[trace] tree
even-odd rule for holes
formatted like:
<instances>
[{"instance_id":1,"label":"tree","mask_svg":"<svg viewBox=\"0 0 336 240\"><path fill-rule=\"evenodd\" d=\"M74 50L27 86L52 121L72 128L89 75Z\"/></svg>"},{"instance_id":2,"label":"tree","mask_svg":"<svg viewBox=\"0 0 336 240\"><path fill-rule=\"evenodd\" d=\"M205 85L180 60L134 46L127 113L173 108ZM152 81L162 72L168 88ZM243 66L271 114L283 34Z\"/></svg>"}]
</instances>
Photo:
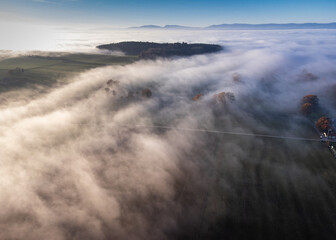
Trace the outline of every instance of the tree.
<instances>
[{"instance_id":1,"label":"tree","mask_svg":"<svg viewBox=\"0 0 336 240\"><path fill-rule=\"evenodd\" d=\"M299 79L299 81L306 82L314 81L318 80L318 77L312 73L307 71L308 70L303 70L302 74L300 74Z\"/></svg>"},{"instance_id":2,"label":"tree","mask_svg":"<svg viewBox=\"0 0 336 240\"><path fill-rule=\"evenodd\" d=\"M302 104L307 103L313 104L311 105L313 106L317 106L319 102L319 100L317 96L315 95L310 94L305 96L304 96L301 101Z\"/></svg>"},{"instance_id":3,"label":"tree","mask_svg":"<svg viewBox=\"0 0 336 240\"><path fill-rule=\"evenodd\" d=\"M216 101L214 102L220 103L224 103L231 102L235 101L235 97L233 93L229 92L221 92L217 94L214 94L213 99Z\"/></svg>"},{"instance_id":4,"label":"tree","mask_svg":"<svg viewBox=\"0 0 336 240\"><path fill-rule=\"evenodd\" d=\"M242 82L240 74L236 73L233 73L232 76L232 80L237 83L241 83Z\"/></svg>"},{"instance_id":5,"label":"tree","mask_svg":"<svg viewBox=\"0 0 336 240\"><path fill-rule=\"evenodd\" d=\"M14 69L8 70L8 74L11 75L22 75L20 74L24 73L24 69L22 68L17 67Z\"/></svg>"},{"instance_id":6,"label":"tree","mask_svg":"<svg viewBox=\"0 0 336 240\"><path fill-rule=\"evenodd\" d=\"M307 116L311 114L317 110L318 109L318 105L319 101L318 97L315 95L310 94L305 96L301 99L301 106L300 113L303 115Z\"/></svg>"},{"instance_id":7,"label":"tree","mask_svg":"<svg viewBox=\"0 0 336 240\"><path fill-rule=\"evenodd\" d=\"M197 101L201 99L204 95L200 93L201 94L198 94L193 97L193 101Z\"/></svg>"},{"instance_id":8,"label":"tree","mask_svg":"<svg viewBox=\"0 0 336 240\"><path fill-rule=\"evenodd\" d=\"M149 98L152 96L152 91L148 88L146 88L142 90L142 97Z\"/></svg>"},{"instance_id":9,"label":"tree","mask_svg":"<svg viewBox=\"0 0 336 240\"><path fill-rule=\"evenodd\" d=\"M111 79L109 80L105 83L109 86L114 86L118 87L120 83L120 81Z\"/></svg>"},{"instance_id":10,"label":"tree","mask_svg":"<svg viewBox=\"0 0 336 240\"><path fill-rule=\"evenodd\" d=\"M302 115L306 115L306 116L311 114L313 111L313 109L312 104L308 103L305 103L301 105L301 107L300 111Z\"/></svg>"},{"instance_id":11,"label":"tree","mask_svg":"<svg viewBox=\"0 0 336 240\"><path fill-rule=\"evenodd\" d=\"M332 120L329 118L324 116L320 118L319 118L316 123L315 125L317 129L321 132L328 132L328 130L333 128L332 124Z\"/></svg>"}]
</instances>

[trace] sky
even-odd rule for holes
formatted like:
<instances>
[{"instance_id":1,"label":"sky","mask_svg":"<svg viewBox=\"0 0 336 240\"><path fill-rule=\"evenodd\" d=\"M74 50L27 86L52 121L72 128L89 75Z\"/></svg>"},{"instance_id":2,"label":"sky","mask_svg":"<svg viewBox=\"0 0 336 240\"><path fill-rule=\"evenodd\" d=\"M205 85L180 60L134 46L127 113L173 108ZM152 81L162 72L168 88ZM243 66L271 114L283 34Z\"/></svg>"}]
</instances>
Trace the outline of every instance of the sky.
<instances>
[{"instance_id":1,"label":"sky","mask_svg":"<svg viewBox=\"0 0 336 240\"><path fill-rule=\"evenodd\" d=\"M157 0L45 0L0 0L0 21L15 21L80 25L107 25L113 27L126 27L150 24L160 25L173 24L204 27L212 24L233 23L290 23L317 22L324 23L336 21L336 0L330 0L243 0L171 0L169 1Z\"/></svg>"}]
</instances>

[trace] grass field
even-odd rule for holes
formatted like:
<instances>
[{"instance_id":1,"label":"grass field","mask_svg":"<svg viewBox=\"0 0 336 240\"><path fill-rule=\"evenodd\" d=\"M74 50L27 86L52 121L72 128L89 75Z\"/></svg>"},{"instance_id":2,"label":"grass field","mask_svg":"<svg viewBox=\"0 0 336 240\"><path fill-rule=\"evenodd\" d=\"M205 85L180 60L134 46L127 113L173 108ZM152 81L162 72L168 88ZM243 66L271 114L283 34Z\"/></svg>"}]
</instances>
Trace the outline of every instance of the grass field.
<instances>
[{"instance_id":1,"label":"grass field","mask_svg":"<svg viewBox=\"0 0 336 240\"><path fill-rule=\"evenodd\" d=\"M62 79L63 79L70 74L76 73L93 68L111 65L123 65L131 63L137 60L137 57L133 56L117 56L94 54L68 54L56 57L36 56L26 56L11 58L0 61L0 92L3 92L23 87L33 87L38 85L47 86L51 86L57 83L61 83ZM24 70L20 72L12 71L18 68Z\"/></svg>"}]
</instances>

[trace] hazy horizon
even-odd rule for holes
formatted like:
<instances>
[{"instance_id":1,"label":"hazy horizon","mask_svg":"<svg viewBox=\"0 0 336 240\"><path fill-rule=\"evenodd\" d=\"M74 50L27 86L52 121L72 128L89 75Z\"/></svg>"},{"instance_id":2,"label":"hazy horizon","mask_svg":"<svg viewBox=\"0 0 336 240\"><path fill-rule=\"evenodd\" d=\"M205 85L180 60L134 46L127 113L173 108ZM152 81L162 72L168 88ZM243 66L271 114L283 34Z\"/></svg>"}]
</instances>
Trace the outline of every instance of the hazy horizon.
<instances>
[{"instance_id":1,"label":"hazy horizon","mask_svg":"<svg viewBox=\"0 0 336 240\"><path fill-rule=\"evenodd\" d=\"M116 27L127 27L137 25L146 25L150 24L161 25L172 24L196 26L202 27L213 24L232 23L262 23L311 22L335 22L336 1L330 0L321 1L315 0L300 0L292 1L288 0L280 1L273 0L269 1L263 0L250 1L246 0L241 0L235 1L229 0L225 1L215 0L198 0L194 1L186 0L159 1L149 0L132 1L132 0L117 1L99 0L101 1L78 0L2 0L0 3L0 19L4 18L8 21L20 21L18 20L54 23L77 24L92 24Z\"/></svg>"},{"instance_id":2,"label":"hazy horizon","mask_svg":"<svg viewBox=\"0 0 336 240\"><path fill-rule=\"evenodd\" d=\"M223 30L209 29L205 30L191 29L187 30L165 29L152 30L150 29L124 29L88 28L84 27L80 28L67 28L59 26L47 27L37 27L32 24L32 28L25 28L25 25L13 25L10 29L14 28L18 31L13 32L12 30L2 31L5 33L0 40L0 56L12 53L22 54L26 51L78 52L97 53L108 54L108 52L103 52L95 48L101 44L106 44L114 42L129 41L178 42L200 43L198 42L227 45L228 42L223 39L227 38L230 42L230 39L235 38L239 42L245 38L239 39L240 36L254 36L262 41L267 32L282 36L284 34L297 35L301 33L318 33L325 34L330 33L332 37L336 29L295 29L273 30ZM43 35L39 34L43 30Z\"/></svg>"}]
</instances>

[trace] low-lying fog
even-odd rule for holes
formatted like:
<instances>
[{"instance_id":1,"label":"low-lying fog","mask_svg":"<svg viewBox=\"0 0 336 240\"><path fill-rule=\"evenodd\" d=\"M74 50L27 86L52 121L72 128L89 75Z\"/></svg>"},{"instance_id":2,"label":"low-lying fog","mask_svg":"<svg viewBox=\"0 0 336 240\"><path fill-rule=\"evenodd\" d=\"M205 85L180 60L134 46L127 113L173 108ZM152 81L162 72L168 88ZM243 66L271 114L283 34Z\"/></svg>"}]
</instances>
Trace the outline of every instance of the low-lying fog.
<instances>
[{"instance_id":1,"label":"low-lying fog","mask_svg":"<svg viewBox=\"0 0 336 240\"><path fill-rule=\"evenodd\" d=\"M166 126L313 138L319 139L313 128L313 121L299 114L300 100L304 95L313 94L318 96L321 108L331 117L335 116L336 84L336 30L268 31L153 31L125 30L105 35L86 34L67 42L67 47L88 45L92 49L97 44L125 40L146 40L164 42L184 41L189 42L220 43L226 50L217 54L168 60L140 61L131 65L98 68L81 73L74 77L68 85L41 93L36 92L34 100L24 96L28 90L22 90L19 101L3 101L0 106L0 201L2 208L0 215L0 239L50 239L54 240L71 239L315 239L336 239L336 161L326 147L318 142L310 142L225 135L200 132L153 128L151 126ZM213 95L222 92L234 93L235 101L213 99ZM142 89L150 88L152 95L149 99L142 96ZM205 95L197 101L192 100L197 93Z\"/></svg>"}]
</instances>

